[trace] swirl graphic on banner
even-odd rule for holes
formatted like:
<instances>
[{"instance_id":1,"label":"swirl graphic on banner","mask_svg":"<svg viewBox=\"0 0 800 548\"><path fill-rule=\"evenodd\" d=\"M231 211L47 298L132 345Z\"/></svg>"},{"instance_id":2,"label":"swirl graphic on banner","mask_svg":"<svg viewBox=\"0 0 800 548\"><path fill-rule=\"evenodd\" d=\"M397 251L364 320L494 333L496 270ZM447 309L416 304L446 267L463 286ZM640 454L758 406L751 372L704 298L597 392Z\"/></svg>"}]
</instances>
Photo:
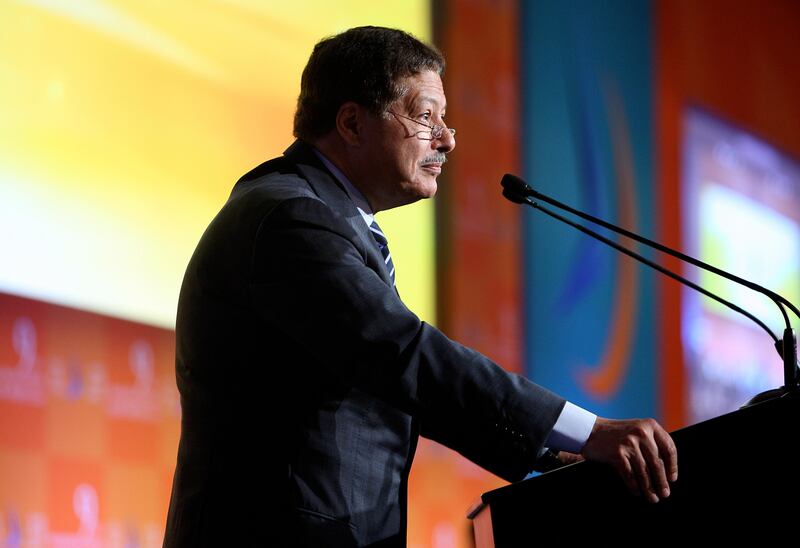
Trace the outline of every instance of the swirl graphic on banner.
<instances>
[{"instance_id":1,"label":"swirl graphic on banner","mask_svg":"<svg viewBox=\"0 0 800 548\"><path fill-rule=\"evenodd\" d=\"M609 331L598 366L582 366L576 373L576 379L584 391L597 400L605 401L616 395L627 373L632 345L634 340L639 283L638 265L632 260L620 254L615 254L616 272L609 323ZM618 221L621 226L633 231L638 230L636 185L629 126L621 96L615 84L609 80L604 87L604 96L611 134L617 203ZM621 240L620 244L633 251L637 245L629 240Z\"/></svg>"}]
</instances>

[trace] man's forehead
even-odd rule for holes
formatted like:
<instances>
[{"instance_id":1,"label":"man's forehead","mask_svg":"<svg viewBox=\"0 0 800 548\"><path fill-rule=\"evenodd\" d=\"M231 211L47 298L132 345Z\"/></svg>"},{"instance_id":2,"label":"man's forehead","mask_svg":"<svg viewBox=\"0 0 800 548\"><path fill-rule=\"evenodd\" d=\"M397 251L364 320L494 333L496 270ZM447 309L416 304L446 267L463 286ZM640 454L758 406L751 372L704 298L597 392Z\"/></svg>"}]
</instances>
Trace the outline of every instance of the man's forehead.
<instances>
[{"instance_id":1,"label":"man's forehead","mask_svg":"<svg viewBox=\"0 0 800 548\"><path fill-rule=\"evenodd\" d=\"M426 103L443 109L446 105L446 99L441 79L437 73L432 71L427 71L422 73L410 76L404 79L403 84L407 91L400 100L409 105L414 104Z\"/></svg>"}]
</instances>

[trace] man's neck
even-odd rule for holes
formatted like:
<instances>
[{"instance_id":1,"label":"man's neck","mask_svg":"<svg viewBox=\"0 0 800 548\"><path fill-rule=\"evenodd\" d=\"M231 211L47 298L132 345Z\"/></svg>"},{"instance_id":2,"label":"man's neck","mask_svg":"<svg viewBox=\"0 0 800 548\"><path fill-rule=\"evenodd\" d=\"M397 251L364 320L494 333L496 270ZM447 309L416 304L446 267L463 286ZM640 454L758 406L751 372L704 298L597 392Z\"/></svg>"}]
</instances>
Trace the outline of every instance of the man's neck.
<instances>
[{"instance_id":1,"label":"man's neck","mask_svg":"<svg viewBox=\"0 0 800 548\"><path fill-rule=\"evenodd\" d=\"M331 166L327 166L342 183L349 187L348 190L352 197L354 193L350 192L350 188L355 189L358 196L363 202L366 208L357 203L358 206L373 215L376 211L373 204L373 200L369 198L369 193L360 182L355 169L352 166L344 144L334 136L328 135L320 138L310 143L317 152L336 169L331 169Z\"/></svg>"},{"instance_id":2,"label":"man's neck","mask_svg":"<svg viewBox=\"0 0 800 548\"><path fill-rule=\"evenodd\" d=\"M362 193L331 159L326 156L322 151L314 147L314 151L326 167L333 175L344 187L346 191L368 225L373 222L374 214L370 205L366 198Z\"/></svg>"}]
</instances>

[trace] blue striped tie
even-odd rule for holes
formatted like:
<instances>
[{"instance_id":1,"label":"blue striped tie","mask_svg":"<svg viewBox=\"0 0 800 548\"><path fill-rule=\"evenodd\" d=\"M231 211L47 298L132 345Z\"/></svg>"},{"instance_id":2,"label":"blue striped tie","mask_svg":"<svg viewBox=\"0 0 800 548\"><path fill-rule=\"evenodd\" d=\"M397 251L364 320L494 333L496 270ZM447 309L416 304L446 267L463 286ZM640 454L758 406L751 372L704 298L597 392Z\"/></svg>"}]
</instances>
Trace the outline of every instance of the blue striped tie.
<instances>
[{"instance_id":1,"label":"blue striped tie","mask_svg":"<svg viewBox=\"0 0 800 548\"><path fill-rule=\"evenodd\" d=\"M393 284L395 284L395 269L393 264L388 246L388 241L386 237L375 220L373 220L369 228L378 245Z\"/></svg>"}]
</instances>

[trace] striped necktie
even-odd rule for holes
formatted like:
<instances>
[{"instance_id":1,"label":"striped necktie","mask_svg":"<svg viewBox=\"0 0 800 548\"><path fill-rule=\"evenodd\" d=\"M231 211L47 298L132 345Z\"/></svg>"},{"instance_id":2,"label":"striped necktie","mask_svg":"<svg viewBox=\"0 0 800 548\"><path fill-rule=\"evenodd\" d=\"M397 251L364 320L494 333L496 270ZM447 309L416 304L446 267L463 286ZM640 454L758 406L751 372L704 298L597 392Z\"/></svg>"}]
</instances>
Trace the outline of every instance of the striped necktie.
<instances>
[{"instance_id":1,"label":"striped necktie","mask_svg":"<svg viewBox=\"0 0 800 548\"><path fill-rule=\"evenodd\" d=\"M388 241L386 237L375 220L373 220L369 227L372 234L378 245L393 284L395 284L395 269L393 264L388 246Z\"/></svg>"}]
</instances>

